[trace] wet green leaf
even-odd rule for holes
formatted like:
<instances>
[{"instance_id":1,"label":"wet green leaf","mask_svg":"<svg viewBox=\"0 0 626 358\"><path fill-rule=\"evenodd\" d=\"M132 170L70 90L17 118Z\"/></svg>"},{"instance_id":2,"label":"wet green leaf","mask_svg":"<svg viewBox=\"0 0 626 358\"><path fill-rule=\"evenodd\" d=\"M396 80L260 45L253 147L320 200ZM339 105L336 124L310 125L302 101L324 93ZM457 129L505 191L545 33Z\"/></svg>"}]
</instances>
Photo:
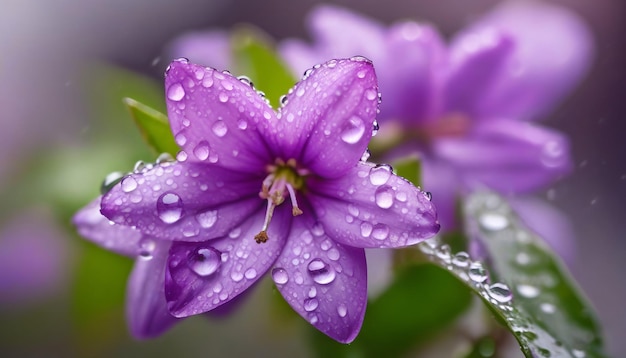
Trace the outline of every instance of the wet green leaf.
<instances>
[{"instance_id":1,"label":"wet green leaf","mask_svg":"<svg viewBox=\"0 0 626 358\"><path fill-rule=\"evenodd\" d=\"M427 343L452 322L470 306L472 296L471 292L453 277L437 267L423 264L402 267L392 285L380 296L368 303L365 319L360 333L356 340L349 345L342 345L316 331L314 342L318 356L349 357L389 357L402 356L419 346Z\"/></svg>"},{"instance_id":2,"label":"wet green leaf","mask_svg":"<svg viewBox=\"0 0 626 358\"><path fill-rule=\"evenodd\" d=\"M552 253L541 239L525 227L502 198L490 193L479 193L468 198L464 210L466 218L465 229L466 234L482 243L487 253L489 265L473 260L464 252L453 254L447 244L442 245L433 239L419 245L420 250L429 257L431 261L455 276L478 294L494 315L516 338L523 353L528 357L604 357L599 327L590 306L580 292L558 257Z\"/></svg>"},{"instance_id":3,"label":"wet green leaf","mask_svg":"<svg viewBox=\"0 0 626 358\"><path fill-rule=\"evenodd\" d=\"M292 75L286 65L277 54L271 39L260 30L247 26L243 26L233 30L232 41L236 73L245 75L250 78L258 90L263 91L273 107L278 108L280 104L280 97L286 94L289 89L295 84L296 80Z\"/></svg>"},{"instance_id":4,"label":"wet green leaf","mask_svg":"<svg viewBox=\"0 0 626 358\"><path fill-rule=\"evenodd\" d=\"M139 129L143 138L148 144L157 154L164 153L168 153L175 156L179 149L175 141L170 128L168 120L166 115L150 107L130 98L124 98L124 102L130 111L132 117Z\"/></svg>"},{"instance_id":5,"label":"wet green leaf","mask_svg":"<svg viewBox=\"0 0 626 358\"><path fill-rule=\"evenodd\" d=\"M503 199L492 193L480 193L470 197L465 208L467 230L474 236L480 238L488 253L492 278L508 285L513 291L514 296L513 305L517 314L525 319L520 321L504 316L527 356L532 356L532 353L545 357L549 351L551 356L591 357L603 356L602 341L600 330L592 308L580 291L558 256L549 249L545 242L525 226Z\"/></svg>"}]
</instances>

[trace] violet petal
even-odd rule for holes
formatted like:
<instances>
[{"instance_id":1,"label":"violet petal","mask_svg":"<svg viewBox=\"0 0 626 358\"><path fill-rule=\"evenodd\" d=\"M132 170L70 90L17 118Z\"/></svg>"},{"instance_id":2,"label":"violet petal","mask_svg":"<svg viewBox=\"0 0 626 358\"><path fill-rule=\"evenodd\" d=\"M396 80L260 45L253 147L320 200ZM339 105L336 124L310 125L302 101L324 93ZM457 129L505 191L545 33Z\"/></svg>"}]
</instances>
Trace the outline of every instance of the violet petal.
<instances>
[{"instance_id":1,"label":"violet petal","mask_svg":"<svg viewBox=\"0 0 626 358\"><path fill-rule=\"evenodd\" d=\"M171 327L178 320L168 312L164 291L165 277L165 269L170 243L161 241L156 244L154 249L149 257L138 257L128 282L126 312L128 323L133 336L140 339L151 338L159 335Z\"/></svg>"},{"instance_id":2,"label":"violet petal","mask_svg":"<svg viewBox=\"0 0 626 358\"><path fill-rule=\"evenodd\" d=\"M512 120L499 120L495 121L485 121L476 125L472 134L464 138L441 139L432 146L440 159L450 162L461 175L464 186L468 188L479 188L485 186L503 192L522 192L536 189L561 177L570 171L572 166L568 141L564 134L526 122Z\"/></svg>"},{"instance_id":3,"label":"violet petal","mask_svg":"<svg viewBox=\"0 0 626 358\"><path fill-rule=\"evenodd\" d=\"M100 211L102 197L100 196L88 204L74 215L72 221L81 236L104 248L125 256L135 257L139 254L140 248L139 243L142 237L141 232L130 227L121 225L112 224Z\"/></svg>"},{"instance_id":4,"label":"violet petal","mask_svg":"<svg viewBox=\"0 0 626 358\"><path fill-rule=\"evenodd\" d=\"M239 226L233 228L229 235L224 238L207 242L191 243L177 242L172 245L168 262L166 285L166 295L170 312L177 317L184 317L210 311L233 299L255 283L268 270L278 257L282 250L288 235L292 218L290 209L284 206L276 208L273 219L267 232L269 238L267 242L259 244L254 239L263 224L264 216L262 211L250 217Z\"/></svg>"},{"instance_id":5,"label":"violet petal","mask_svg":"<svg viewBox=\"0 0 626 358\"><path fill-rule=\"evenodd\" d=\"M367 297L367 276L364 250L345 246L336 242L322 231L311 215L307 213L293 221L291 237L272 271L272 277L278 289L291 307L312 325L335 340L345 343L353 341L359 331L363 321Z\"/></svg>"},{"instance_id":6,"label":"violet petal","mask_svg":"<svg viewBox=\"0 0 626 358\"><path fill-rule=\"evenodd\" d=\"M271 151L262 138L269 128L270 122L276 120L276 113L253 88L227 73L189 63L183 60L171 62L166 74L166 101L170 123L176 142L185 152L184 157L178 156L179 161L185 160L206 163L217 163L224 168L229 168L237 171L258 173L264 170L271 157Z\"/></svg>"},{"instance_id":7,"label":"violet petal","mask_svg":"<svg viewBox=\"0 0 626 358\"><path fill-rule=\"evenodd\" d=\"M111 220L119 224L136 227L143 233L157 238L169 240L202 241L223 236L253 212L260 209L263 202L257 197L262 177L257 178L217 166L197 163L165 163L139 174L132 174L126 177L102 198L102 213Z\"/></svg>"},{"instance_id":8,"label":"violet petal","mask_svg":"<svg viewBox=\"0 0 626 358\"><path fill-rule=\"evenodd\" d=\"M360 163L341 178L311 183L309 199L327 234L337 241L350 246L366 248L379 247L400 247L415 244L436 234L439 229L435 207L423 192L404 179L392 173L388 166L375 166L364 163Z\"/></svg>"},{"instance_id":9,"label":"violet petal","mask_svg":"<svg viewBox=\"0 0 626 358\"><path fill-rule=\"evenodd\" d=\"M287 98L287 103L282 109L282 119L277 122L274 135L275 147L285 159L294 158L298 159L298 164L323 177L334 178L341 176L359 160L366 148L372 135L372 129L378 105L378 88L372 63L362 58L354 59L332 60L315 69L292 89Z\"/></svg>"}]
</instances>

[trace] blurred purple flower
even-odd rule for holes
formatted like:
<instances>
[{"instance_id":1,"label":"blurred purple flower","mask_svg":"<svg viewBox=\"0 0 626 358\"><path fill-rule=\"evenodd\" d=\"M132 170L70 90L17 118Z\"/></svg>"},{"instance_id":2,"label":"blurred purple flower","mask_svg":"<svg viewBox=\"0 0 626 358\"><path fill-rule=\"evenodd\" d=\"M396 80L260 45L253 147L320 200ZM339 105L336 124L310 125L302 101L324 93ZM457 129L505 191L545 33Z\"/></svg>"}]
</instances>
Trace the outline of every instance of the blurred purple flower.
<instances>
[{"instance_id":1,"label":"blurred purple flower","mask_svg":"<svg viewBox=\"0 0 626 358\"><path fill-rule=\"evenodd\" d=\"M444 230L453 227L455 198L467 190L487 187L505 194L527 192L540 188L570 171L571 164L568 139L563 135L528 121L539 118L566 94L578 81L588 67L592 51L590 35L579 18L565 9L544 3L513 2L503 4L454 37L448 47L431 25L407 21L395 24L388 28L372 20L333 6L322 6L315 9L308 20L315 41L312 46L298 40L287 40L281 46L281 52L296 71L301 71L322 58L360 54L371 58L376 66L384 99L379 118L382 124L379 139L388 137L404 139L410 143L395 151L395 155L416 151L421 154L424 186L434 193L434 198Z\"/></svg>"},{"instance_id":2,"label":"blurred purple flower","mask_svg":"<svg viewBox=\"0 0 626 358\"><path fill-rule=\"evenodd\" d=\"M64 285L65 278L69 268L71 253L60 231L48 213L37 210L32 210L18 216L5 223L0 235L0 304L14 306L34 302L61 292Z\"/></svg>"},{"instance_id":3,"label":"blurred purple flower","mask_svg":"<svg viewBox=\"0 0 626 358\"><path fill-rule=\"evenodd\" d=\"M359 161L369 142L378 104L378 89L372 63L362 57L347 60L333 60L314 68L289 92L282 108L276 113L248 82L233 77L228 73L191 64L183 60L173 62L165 73L168 114L175 139L182 149L175 162L161 163L126 177L102 198L101 211L116 227L133 228L153 241L155 249L170 245L168 254L158 257L168 263L153 264L164 270L164 288L169 312L179 318L210 311L233 299L255 283L270 267L273 280L289 304L312 325L339 342L351 342L360 330L366 306L366 269L364 247L403 247L433 236L439 228L434 207L425 194L392 172L390 168ZM160 293L163 288L157 278L141 286L142 278L131 284ZM79 229L93 240L105 232L97 228L90 233L84 230L84 221L76 219ZM114 250L124 252L126 243L108 241ZM280 205L287 199L292 205Z\"/></svg>"}]
</instances>

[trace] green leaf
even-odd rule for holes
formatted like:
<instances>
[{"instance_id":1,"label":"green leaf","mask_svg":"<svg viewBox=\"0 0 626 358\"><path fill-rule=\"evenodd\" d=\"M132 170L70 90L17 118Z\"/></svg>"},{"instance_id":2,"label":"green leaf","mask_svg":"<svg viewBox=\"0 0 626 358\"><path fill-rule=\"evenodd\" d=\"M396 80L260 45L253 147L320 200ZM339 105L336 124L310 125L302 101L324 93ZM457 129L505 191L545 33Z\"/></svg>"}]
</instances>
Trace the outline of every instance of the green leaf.
<instances>
[{"instance_id":1,"label":"green leaf","mask_svg":"<svg viewBox=\"0 0 626 358\"><path fill-rule=\"evenodd\" d=\"M263 91L273 107L278 108L280 104L280 97L286 94L289 89L295 84L296 80L292 75L289 69L277 54L271 39L260 30L247 26L241 26L233 31L232 42L236 72L250 78L258 90Z\"/></svg>"},{"instance_id":2,"label":"green leaf","mask_svg":"<svg viewBox=\"0 0 626 358\"><path fill-rule=\"evenodd\" d=\"M168 153L175 156L179 149L175 141L170 128L168 120L166 115L135 100L130 98L124 98L124 102L130 111L133 118L140 131L142 136L151 148L155 150L157 154L164 153Z\"/></svg>"},{"instance_id":3,"label":"green leaf","mask_svg":"<svg viewBox=\"0 0 626 358\"><path fill-rule=\"evenodd\" d=\"M590 307L558 257L550 251L542 240L524 226L508 205L497 195L489 193L479 193L468 198L464 209L466 218L466 231L470 237L480 240L488 254L489 267L470 259L466 253L451 254L449 245L438 245L436 241L430 240L419 245L420 250L429 256L432 262L447 270L476 292L494 315L516 338L526 357L604 357L599 327Z\"/></svg>"},{"instance_id":4,"label":"green leaf","mask_svg":"<svg viewBox=\"0 0 626 358\"><path fill-rule=\"evenodd\" d=\"M401 269L391 286L379 297L369 302L363 326L357 339L349 345L342 345L316 331L314 338L315 346L318 356L349 357L388 357L401 356L421 345L427 343L470 306L472 295L462 284L442 270L431 265L418 265L412 264Z\"/></svg>"}]
</instances>

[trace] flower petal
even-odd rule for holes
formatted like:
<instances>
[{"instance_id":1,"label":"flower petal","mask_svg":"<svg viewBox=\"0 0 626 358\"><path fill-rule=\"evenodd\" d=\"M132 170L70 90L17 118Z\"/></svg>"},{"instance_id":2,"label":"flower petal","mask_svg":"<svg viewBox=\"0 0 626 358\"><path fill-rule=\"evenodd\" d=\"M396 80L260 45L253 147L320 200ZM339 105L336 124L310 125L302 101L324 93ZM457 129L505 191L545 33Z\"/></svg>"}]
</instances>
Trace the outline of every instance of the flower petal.
<instances>
[{"instance_id":1,"label":"flower petal","mask_svg":"<svg viewBox=\"0 0 626 358\"><path fill-rule=\"evenodd\" d=\"M165 269L170 242L159 242L155 246L151 256L139 257L136 261L128 283L126 313L131 332L134 337L141 339L156 337L171 327L178 320L168 312L165 296Z\"/></svg>"},{"instance_id":2,"label":"flower petal","mask_svg":"<svg viewBox=\"0 0 626 358\"><path fill-rule=\"evenodd\" d=\"M524 2L519 1L504 3L479 21L473 28L496 28L499 32L509 35L514 41L514 49L504 65L504 70L498 74L498 80L483 96L485 100L482 109L483 115L524 119L535 119L549 110L573 88L590 66L593 53L593 41L589 30L578 16L565 8L543 2Z\"/></svg>"},{"instance_id":3,"label":"flower petal","mask_svg":"<svg viewBox=\"0 0 626 358\"><path fill-rule=\"evenodd\" d=\"M272 277L278 289L293 309L316 328L339 342L348 343L354 340L360 330L364 316L367 298L367 274L364 250L348 247L335 242L331 236L325 234L321 227L315 224L312 216L305 213L293 220L291 234L286 246L272 271Z\"/></svg>"},{"instance_id":4,"label":"flower petal","mask_svg":"<svg viewBox=\"0 0 626 358\"><path fill-rule=\"evenodd\" d=\"M269 238L267 242L259 244L254 239L261 229L264 221L264 211L260 211L250 217L240 226L233 229L229 235L222 239L198 243L189 243L177 242L172 245L168 262L166 285L166 295L170 311L176 317L184 317L209 311L231 300L253 285L268 270L278 257L283 248L290 228L291 214L289 208L282 206L276 209L267 233Z\"/></svg>"},{"instance_id":5,"label":"flower petal","mask_svg":"<svg viewBox=\"0 0 626 358\"><path fill-rule=\"evenodd\" d=\"M269 126L270 121L275 120L276 115L263 98L249 85L242 82L228 73L188 63L183 59L171 63L165 75L166 100L170 124L176 141L184 151L183 158L180 154L177 159L218 164L223 167L242 172L261 172L272 157L263 137Z\"/></svg>"},{"instance_id":6,"label":"flower petal","mask_svg":"<svg viewBox=\"0 0 626 358\"><path fill-rule=\"evenodd\" d=\"M287 103L282 109L281 120L277 122L274 134L275 146L285 160L293 158L300 164L320 176L335 178L342 175L360 159L369 142L378 105L378 90L374 70L371 62L363 58L354 59L332 60L314 69L297 84L287 97Z\"/></svg>"},{"instance_id":7,"label":"flower petal","mask_svg":"<svg viewBox=\"0 0 626 358\"><path fill-rule=\"evenodd\" d=\"M375 64L380 84L380 90L384 97L381 106L380 120L392 119L402 121L410 127L434 120L441 110L442 102L442 88L447 66L447 52L445 44L438 33L432 26L407 21L393 25L389 30L386 37L386 47L384 51L371 57ZM385 130L385 126L383 122L380 129Z\"/></svg>"},{"instance_id":8,"label":"flower petal","mask_svg":"<svg viewBox=\"0 0 626 358\"><path fill-rule=\"evenodd\" d=\"M125 256L136 257L140 252L140 241L142 237L141 232L130 227L126 226L112 224L100 211L101 195L75 214L72 221L76 227L79 234L83 237L104 248Z\"/></svg>"},{"instance_id":9,"label":"flower petal","mask_svg":"<svg viewBox=\"0 0 626 358\"><path fill-rule=\"evenodd\" d=\"M282 43L279 49L281 53L297 74L301 73L316 64L322 63L330 58L344 58L357 55L367 56L373 54L384 53L385 46L384 27L380 23L340 7L324 4L316 7L310 12L307 18L307 26L310 30L315 41L314 45L310 46L299 40L290 39ZM354 41L360 38L367 39L367 41Z\"/></svg>"},{"instance_id":10,"label":"flower petal","mask_svg":"<svg viewBox=\"0 0 626 358\"><path fill-rule=\"evenodd\" d=\"M462 113L476 119L483 119L481 110L484 105L484 95L499 78L500 74L504 71L503 67L513 50L513 42L510 37L491 28L482 28L474 31L463 33L455 39L450 46L449 68L444 90L445 110L450 113Z\"/></svg>"},{"instance_id":11,"label":"flower petal","mask_svg":"<svg viewBox=\"0 0 626 358\"><path fill-rule=\"evenodd\" d=\"M504 193L529 191L550 183L568 173L572 167L568 139L560 133L530 123L513 120L484 121L473 128L474 132L465 138L441 139L433 144L433 150L442 161L446 161L456 168L466 188L479 188L484 186Z\"/></svg>"},{"instance_id":12,"label":"flower petal","mask_svg":"<svg viewBox=\"0 0 626 358\"><path fill-rule=\"evenodd\" d=\"M414 244L433 236L439 231L439 225L434 205L429 200L426 194L404 179L392 173L391 168L387 166L374 166L370 163L361 163L342 177L334 180L316 181L307 186L311 192L307 196L326 232L338 242L351 246L367 248L378 247L401 247Z\"/></svg>"},{"instance_id":13,"label":"flower petal","mask_svg":"<svg viewBox=\"0 0 626 358\"><path fill-rule=\"evenodd\" d=\"M163 163L143 172L129 175L104 196L102 202L102 213L108 218L116 223L128 226L134 226L144 234L162 239L192 241L202 241L227 235L232 228L240 223L252 212L259 209L263 203L258 197L259 184L263 179L228 170L218 166L199 163Z\"/></svg>"}]
</instances>

